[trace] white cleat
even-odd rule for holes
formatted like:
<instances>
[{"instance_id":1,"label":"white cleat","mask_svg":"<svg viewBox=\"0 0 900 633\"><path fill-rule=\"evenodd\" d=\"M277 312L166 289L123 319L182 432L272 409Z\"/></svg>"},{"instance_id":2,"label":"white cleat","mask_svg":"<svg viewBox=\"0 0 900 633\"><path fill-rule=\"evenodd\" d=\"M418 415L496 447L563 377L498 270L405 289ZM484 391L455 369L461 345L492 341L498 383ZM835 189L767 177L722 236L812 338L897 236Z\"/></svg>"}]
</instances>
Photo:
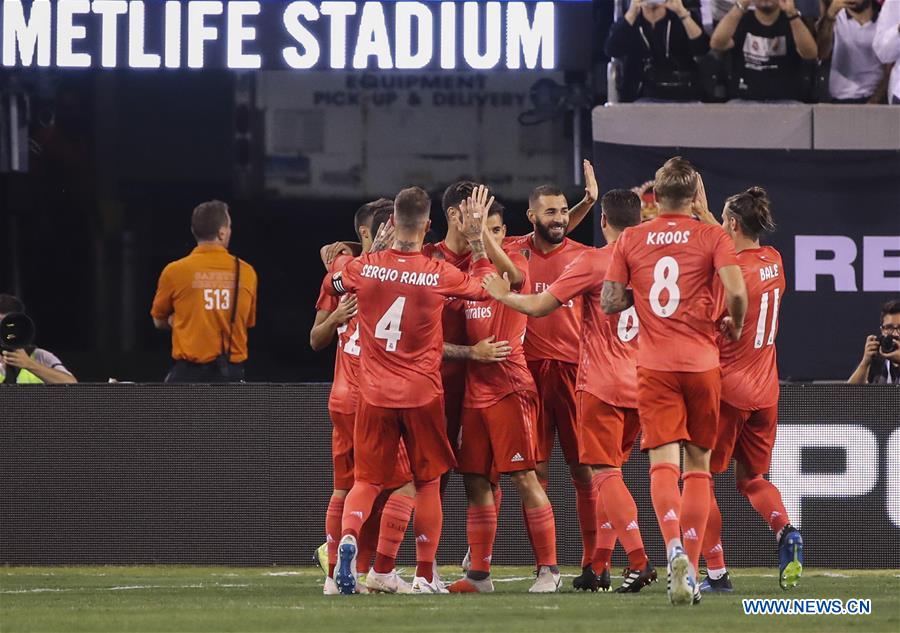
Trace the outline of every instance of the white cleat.
<instances>
[{"instance_id":1,"label":"white cleat","mask_svg":"<svg viewBox=\"0 0 900 633\"><path fill-rule=\"evenodd\" d=\"M366 580L366 585L369 592L400 594L407 594L411 593L411 585L400 577L396 570L386 573L378 573L371 569Z\"/></svg>"},{"instance_id":2,"label":"white cleat","mask_svg":"<svg viewBox=\"0 0 900 633\"><path fill-rule=\"evenodd\" d=\"M436 561L433 565L433 582L439 589L438 593L449 593L447 586L443 581L439 573L438 567Z\"/></svg>"},{"instance_id":3,"label":"white cleat","mask_svg":"<svg viewBox=\"0 0 900 633\"><path fill-rule=\"evenodd\" d=\"M463 560L462 559L461 567L464 574L470 570L471 566L471 548L469 548L466 553Z\"/></svg>"},{"instance_id":4,"label":"white cleat","mask_svg":"<svg viewBox=\"0 0 900 633\"><path fill-rule=\"evenodd\" d=\"M440 580L440 579L436 577L430 582L423 577L416 576L413 580L411 594L448 594L449 591Z\"/></svg>"},{"instance_id":5,"label":"white cleat","mask_svg":"<svg viewBox=\"0 0 900 633\"><path fill-rule=\"evenodd\" d=\"M550 566L541 566L538 571L536 580L529 590L529 593L554 593L560 591L561 582L560 573L551 571Z\"/></svg>"},{"instance_id":6,"label":"white cleat","mask_svg":"<svg viewBox=\"0 0 900 633\"><path fill-rule=\"evenodd\" d=\"M668 564L668 595L671 605L692 605L694 598L694 589L696 582L692 576L691 565L682 547L675 545L670 554Z\"/></svg>"},{"instance_id":7,"label":"white cleat","mask_svg":"<svg viewBox=\"0 0 900 633\"><path fill-rule=\"evenodd\" d=\"M339 595L340 592L333 578L329 577L326 577L323 587L323 595L329 596L332 595Z\"/></svg>"}]
</instances>

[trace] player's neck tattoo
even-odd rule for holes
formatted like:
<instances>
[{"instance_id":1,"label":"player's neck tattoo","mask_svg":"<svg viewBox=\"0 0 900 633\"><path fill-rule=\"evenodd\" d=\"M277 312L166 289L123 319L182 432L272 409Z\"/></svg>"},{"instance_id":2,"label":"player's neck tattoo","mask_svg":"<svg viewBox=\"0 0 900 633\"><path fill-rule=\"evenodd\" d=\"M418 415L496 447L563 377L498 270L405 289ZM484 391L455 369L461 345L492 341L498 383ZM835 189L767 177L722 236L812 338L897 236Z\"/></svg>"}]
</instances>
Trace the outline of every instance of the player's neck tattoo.
<instances>
[{"instance_id":1,"label":"player's neck tattoo","mask_svg":"<svg viewBox=\"0 0 900 633\"><path fill-rule=\"evenodd\" d=\"M485 248L483 241L481 238L474 240L470 241L469 244L472 253L471 260L473 263L477 261L486 257Z\"/></svg>"},{"instance_id":2,"label":"player's neck tattoo","mask_svg":"<svg viewBox=\"0 0 900 633\"><path fill-rule=\"evenodd\" d=\"M393 246L394 249L403 252L413 252L418 250L416 242L415 241L395 240Z\"/></svg>"}]
</instances>

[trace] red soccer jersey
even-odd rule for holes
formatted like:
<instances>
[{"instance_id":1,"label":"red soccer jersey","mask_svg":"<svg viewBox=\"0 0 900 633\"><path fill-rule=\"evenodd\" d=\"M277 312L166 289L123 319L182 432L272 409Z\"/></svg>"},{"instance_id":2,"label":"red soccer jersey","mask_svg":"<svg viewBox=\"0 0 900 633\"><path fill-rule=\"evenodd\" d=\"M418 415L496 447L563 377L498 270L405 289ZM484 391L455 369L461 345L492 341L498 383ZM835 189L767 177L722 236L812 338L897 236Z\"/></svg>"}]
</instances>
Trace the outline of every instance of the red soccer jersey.
<instances>
[{"instance_id":1,"label":"red soccer jersey","mask_svg":"<svg viewBox=\"0 0 900 633\"><path fill-rule=\"evenodd\" d=\"M720 334L718 338L722 371L722 400L736 408L749 411L757 410L776 405L779 397L779 387L775 341L777 335L779 310L786 290L786 283L781 255L777 250L769 246L741 251L737 256L747 288L748 298L748 307L741 338L734 342ZM724 289L719 282L717 286L718 293L724 303Z\"/></svg>"},{"instance_id":2,"label":"red soccer jersey","mask_svg":"<svg viewBox=\"0 0 900 633\"><path fill-rule=\"evenodd\" d=\"M337 346L333 381L329 401L329 410L348 415L355 414L358 402L358 376L360 360L359 333L358 317L354 317L337 329ZM353 258L346 255L336 257L329 267L329 271L322 283L316 309L333 312L338 308L339 298L326 291L331 287L333 273L343 269Z\"/></svg>"},{"instance_id":3,"label":"red soccer jersey","mask_svg":"<svg viewBox=\"0 0 900 633\"><path fill-rule=\"evenodd\" d=\"M624 408L637 408L637 396L636 358L638 345L638 318L634 306L616 315L606 315L601 309L601 295L603 282L613 251L612 244L599 249L589 248L573 261L547 291L564 305L575 297L584 297L583 321L579 368L576 383L576 391L586 391L613 406Z\"/></svg>"},{"instance_id":4,"label":"red soccer jersey","mask_svg":"<svg viewBox=\"0 0 900 633\"><path fill-rule=\"evenodd\" d=\"M444 341L448 343L459 345L466 345L465 301L452 297L448 297L445 302L441 317ZM443 362L441 368L442 381L446 392L451 393L461 394L465 391L466 371L466 361L452 360ZM447 247L445 241L434 244L426 244L422 251L425 255L434 259L443 260L464 272L468 272L471 260L471 250L459 256Z\"/></svg>"},{"instance_id":5,"label":"red soccer jersey","mask_svg":"<svg viewBox=\"0 0 900 633\"><path fill-rule=\"evenodd\" d=\"M444 338L440 319L446 297L485 298L480 278L469 276L443 261L431 259L420 252L409 253L391 249L376 253L362 255L333 276L331 293L356 292L359 301L360 345L362 349L359 378L360 393L367 404L385 408L411 408L423 406L443 394L440 372ZM485 258L472 266L472 273L481 275L490 270L490 262Z\"/></svg>"},{"instance_id":6,"label":"red soccer jersey","mask_svg":"<svg viewBox=\"0 0 900 633\"><path fill-rule=\"evenodd\" d=\"M494 335L498 341L507 339L512 350L509 356L503 362L489 363L472 362L468 364L465 396L463 406L471 408L486 408L498 402L511 393L522 391L536 391L535 383L526 363L523 345L528 318L495 300L488 299L483 301L469 300L465 302L465 315L468 344L472 345L485 338ZM517 252L507 252L514 265L525 274L526 280L522 287L527 287L528 263L524 256Z\"/></svg>"},{"instance_id":7,"label":"red soccer jersey","mask_svg":"<svg viewBox=\"0 0 900 633\"><path fill-rule=\"evenodd\" d=\"M641 329L641 338L637 359L638 366L656 370L676 372L703 372L719 367L719 355L716 340L716 320L718 313L713 284L719 268L737 263L733 242L721 227L702 223L688 216L665 213L646 223L626 229L616 242L606 280L631 285Z\"/></svg>"},{"instance_id":8,"label":"red soccer jersey","mask_svg":"<svg viewBox=\"0 0 900 633\"><path fill-rule=\"evenodd\" d=\"M524 346L525 356L528 361L548 359L577 364L579 360L579 353L582 318L582 299L579 295L564 303L562 307L546 317L540 318L528 318L527 332ZM507 239L503 246L507 250L516 250L522 252L528 260L528 272L532 285L531 292L536 294L548 289L553 282L560 276L568 264L590 247L567 238L559 247L549 253L544 254L535 247L532 235Z\"/></svg>"}]
</instances>

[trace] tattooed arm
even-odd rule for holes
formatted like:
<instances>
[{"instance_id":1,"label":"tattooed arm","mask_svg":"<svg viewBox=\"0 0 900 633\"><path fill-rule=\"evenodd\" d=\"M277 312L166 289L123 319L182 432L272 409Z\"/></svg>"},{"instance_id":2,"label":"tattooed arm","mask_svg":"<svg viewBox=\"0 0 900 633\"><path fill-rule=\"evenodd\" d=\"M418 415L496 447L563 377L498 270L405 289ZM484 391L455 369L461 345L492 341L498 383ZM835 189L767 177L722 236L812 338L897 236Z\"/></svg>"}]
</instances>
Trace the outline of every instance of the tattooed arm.
<instances>
[{"instance_id":1,"label":"tattooed arm","mask_svg":"<svg viewBox=\"0 0 900 633\"><path fill-rule=\"evenodd\" d=\"M632 290L628 289L625 284L620 282L604 281L601 296L601 306L605 314L612 314L620 312L627 309L632 306L634 302Z\"/></svg>"}]
</instances>

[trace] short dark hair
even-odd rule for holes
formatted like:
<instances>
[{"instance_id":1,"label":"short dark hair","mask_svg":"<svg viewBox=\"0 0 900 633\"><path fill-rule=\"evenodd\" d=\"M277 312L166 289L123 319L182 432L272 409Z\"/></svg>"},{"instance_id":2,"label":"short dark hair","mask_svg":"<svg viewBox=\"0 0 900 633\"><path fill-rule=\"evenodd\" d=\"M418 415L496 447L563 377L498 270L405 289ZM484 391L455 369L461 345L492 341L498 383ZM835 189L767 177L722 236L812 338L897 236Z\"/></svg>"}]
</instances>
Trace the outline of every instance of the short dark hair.
<instances>
[{"instance_id":1,"label":"short dark hair","mask_svg":"<svg viewBox=\"0 0 900 633\"><path fill-rule=\"evenodd\" d=\"M415 186L404 189L398 193L394 201L394 221L398 227L410 229L417 228L430 217L431 200L428 194L424 189Z\"/></svg>"},{"instance_id":2,"label":"short dark hair","mask_svg":"<svg viewBox=\"0 0 900 633\"><path fill-rule=\"evenodd\" d=\"M354 216L354 227L358 237L361 237L360 232L360 228L364 226L370 227L375 212L380 208L386 205L393 206L393 201L384 197L364 204L357 209Z\"/></svg>"},{"instance_id":3,"label":"short dark hair","mask_svg":"<svg viewBox=\"0 0 900 633\"><path fill-rule=\"evenodd\" d=\"M546 185L541 185L534 188L529 195L529 206L531 206L538 201L539 198L545 196L565 196L561 189L554 185L544 184Z\"/></svg>"},{"instance_id":4,"label":"short dark hair","mask_svg":"<svg viewBox=\"0 0 900 633\"><path fill-rule=\"evenodd\" d=\"M601 210L607 221L612 227L622 230L626 228L640 224L642 204L640 197L634 191L625 189L614 189L605 193L600 199Z\"/></svg>"},{"instance_id":5,"label":"short dark hair","mask_svg":"<svg viewBox=\"0 0 900 633\"><path fill-rule=\"evenodd\" d=\"M202 203L193 209L191 224L191 229L193 234L198 241L210 241L215 239L219 231L222 227L227 226L229 207L226 203L218 200L214 200Z\"/></svg>"},{"instance_id":6,"label":"short dark hair","mask_svg":"<svg viewBox=\"0 0 900 633\"><path fill-rule=\"evenodd\" d=\"M23 313L25 312L25 306L23 302L15 296L8 294L0 294L0 314Z\"/></svg>"},{"instance_id":7,"label":"short dark hair","mask_svg":"<svg viewBox=\"0 0 900 633\"><path fill-rule=\"evenodd\" d=\"M669 160L655 173L654 190L658 202L666 201L666 206L673 208L681 207L692 200L696 193L699 184L697 171L689 161L677 155Z\"/></svg>"},{"instance_id":8,"label":"short dark hair","mask_svg":"<svg viewBox=\"0 0 900 633\"><path fill-rule=\"evenodd\" d=\"M449 185L445 190L442 196L442 206L444 213L448 216L450 208L459 207L463 200L468 199L472 194L478 185L474 181L462 180Z\"/></svg>"},{"instance_id":9,"label":"short dark hair","mask_svg":"<svg viewBox=\"0 0 900 633\"><path fill-rule=\"evenodd\" d=\"M383 225L390 219L393 213L393 201L387 201L391 204L381 206L377 208L372 217L371 223L369 227L372 238L374 238Z\"/></svg>"},{"instance_id":10,"label":"short dark hair","mask_svg":"<svg viewBox=\"0 0 900 633\"><path fill-rule=\"evenodd\" d=\"M900 314L900 299L893 299L888 301L882 306L881 313L881 317L882 323L885 316L896 314Z\"/></svg>"},{"instance_id":11,"label":"short dark hair","mask_svg":"<svg viewBox=\"0 0 900 633\"><path fill-rule=\"evenodd\" d=\"M766 191L760 187L752 187L728 198L725 205L726 213L730 215L739 221L743 234L752 239L757 239L761 233L774 231L775 225L770 206L770 201Z\"/></svg>"},{"instance_id":12,"label":"short dark hair","mask_svg":"<svg viewBox=\"0 0 900 633\"><path fill-rule=\"evenodd\" d=\"M497 215L500 215L501 222L505 222L505 213L506 209L504 205L495 199L488 210L487 216L490 217Z\"/></svg>"}]
</instances>

